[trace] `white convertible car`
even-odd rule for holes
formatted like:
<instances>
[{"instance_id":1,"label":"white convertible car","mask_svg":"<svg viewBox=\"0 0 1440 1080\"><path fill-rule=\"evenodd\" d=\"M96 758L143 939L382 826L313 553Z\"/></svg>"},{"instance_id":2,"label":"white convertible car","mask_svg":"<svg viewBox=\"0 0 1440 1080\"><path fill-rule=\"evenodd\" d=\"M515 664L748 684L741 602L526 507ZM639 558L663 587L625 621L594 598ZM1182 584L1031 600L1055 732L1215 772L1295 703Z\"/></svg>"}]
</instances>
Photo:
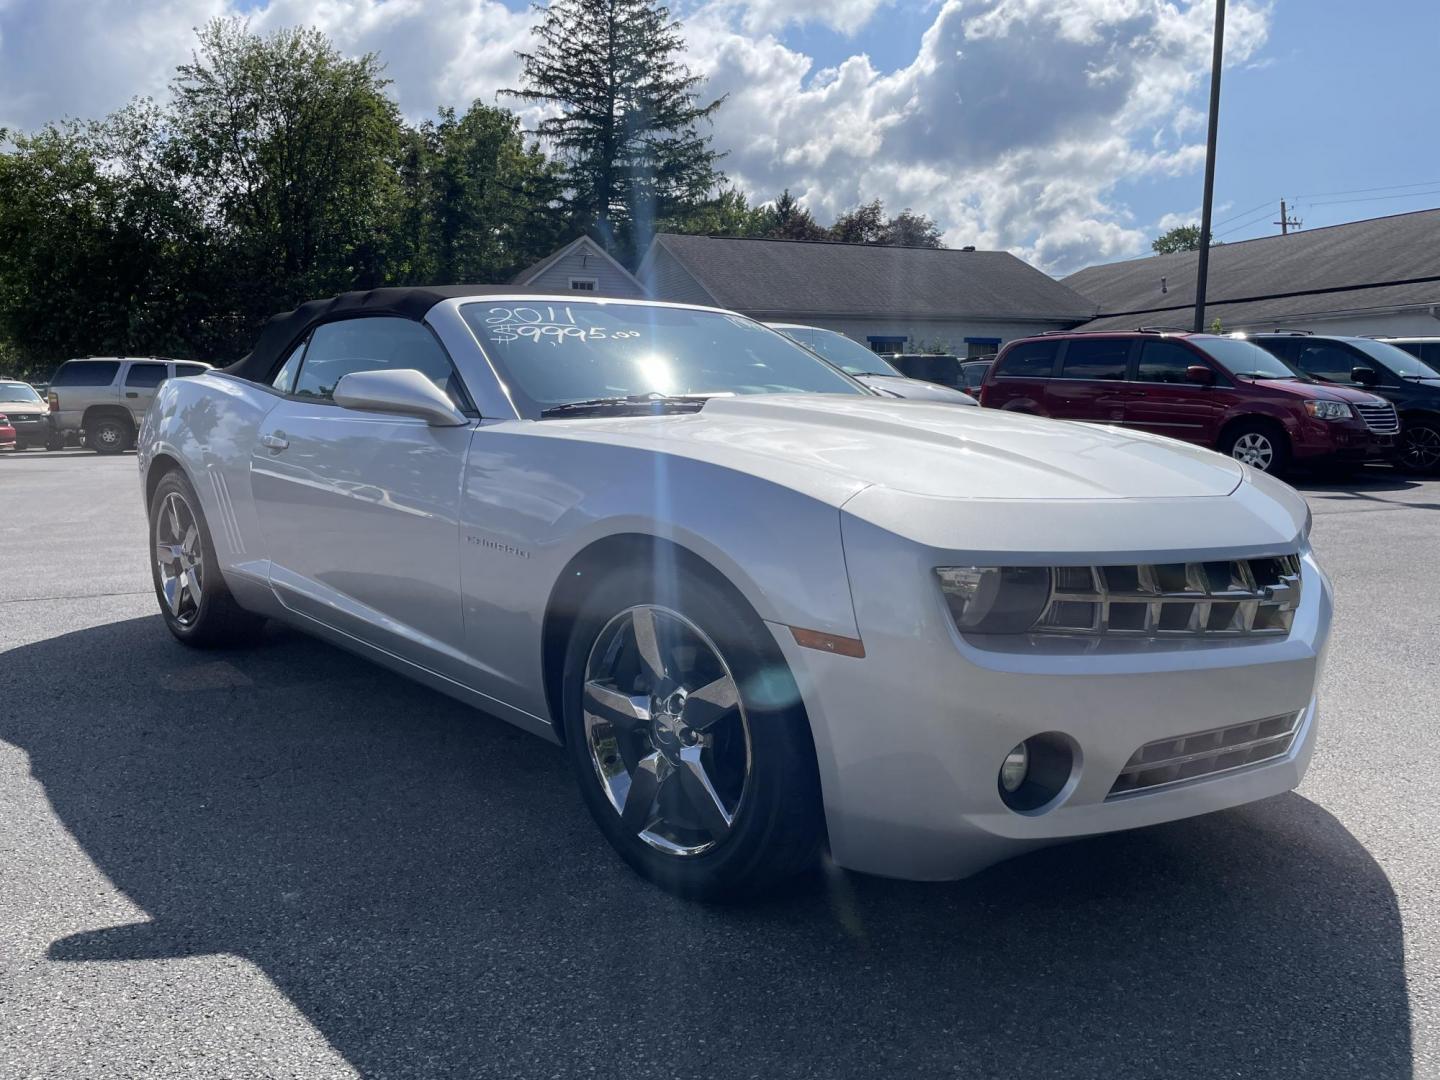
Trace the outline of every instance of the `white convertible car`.
<instances>
[{"instance_id":1,"label":"white convertible car","mask_svg":"<svg viewBox=\"0 0 1440 1080\"><path fill-rule=\"evenodd\" d=\"M187 645L233 644L273 617L321 636L566 747L586 802L607 839L639 873L690 897L751 892L812 864L825 843L841 867L915 879L952 879L1041 845L1235 806L1297 786L1318 728L1315 692L1331 617L1331 588L1309 552L1307 504L1286 485L1209 451L1139 433L972 408L882 398L777 333L736 314L700 307L459 288L377 290L311 303L270 321L252 354L229 369L163 383L138 438L156 592L169 629Z\"/></svg>"}]
</instances>

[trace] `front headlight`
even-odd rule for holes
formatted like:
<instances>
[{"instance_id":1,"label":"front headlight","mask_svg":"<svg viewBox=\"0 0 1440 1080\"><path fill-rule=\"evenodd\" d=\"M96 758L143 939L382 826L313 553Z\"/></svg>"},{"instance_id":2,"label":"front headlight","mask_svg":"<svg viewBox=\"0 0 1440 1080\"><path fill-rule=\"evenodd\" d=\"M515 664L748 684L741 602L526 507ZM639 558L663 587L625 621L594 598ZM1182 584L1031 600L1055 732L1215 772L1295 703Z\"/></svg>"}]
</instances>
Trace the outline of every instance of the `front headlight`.
<instances>
[{"instance_id":1,"label":"front headlight","mask_svg":"<svg viewBox=\"0 0 1440 1080\"><path fill-rule=\"evenodd\" d=\"M1045 567L941 567L936 570L948 607L958 629L963 633L1024 633L1031 628L1047 606L1051 591L1051 570Z\"/></svg>"},{"instance_id":2,"label":"front headlight","mask_svg":"<svg viewBox=\"0 0 1440 1080\"><path fill-rule=\"evenodd\" d=\"M1352 416L1352 411L1349 405L1343 402L1326 400L1307 400L1303 403L1307 412L1312 417L1324 420L1339 420L1348 418Z\"/></svg>"}]
</instances>

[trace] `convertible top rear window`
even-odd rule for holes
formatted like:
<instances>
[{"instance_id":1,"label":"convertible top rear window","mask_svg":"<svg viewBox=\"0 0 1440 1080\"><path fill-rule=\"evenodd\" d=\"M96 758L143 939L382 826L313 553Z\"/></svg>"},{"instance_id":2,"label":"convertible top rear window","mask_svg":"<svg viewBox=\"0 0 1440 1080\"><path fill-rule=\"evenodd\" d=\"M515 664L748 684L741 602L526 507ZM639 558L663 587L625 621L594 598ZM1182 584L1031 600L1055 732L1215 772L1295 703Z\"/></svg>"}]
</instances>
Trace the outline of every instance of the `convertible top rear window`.
<instances>
[{"instance_id":1,"label":"convertible top rear window","mask_svg":"<svg viewBox=\"0 0 1440 1080\"><path fill-rule=\"evenodd\" d=\"M768 328L740 316L700 310L610 302L529 303L498 300L463 305L461 312L524 413L532 415L557 405L590 399L650 394L679 395L788 393L863 394L867 392L816 356Z\"/></svg>"}]
</instances>

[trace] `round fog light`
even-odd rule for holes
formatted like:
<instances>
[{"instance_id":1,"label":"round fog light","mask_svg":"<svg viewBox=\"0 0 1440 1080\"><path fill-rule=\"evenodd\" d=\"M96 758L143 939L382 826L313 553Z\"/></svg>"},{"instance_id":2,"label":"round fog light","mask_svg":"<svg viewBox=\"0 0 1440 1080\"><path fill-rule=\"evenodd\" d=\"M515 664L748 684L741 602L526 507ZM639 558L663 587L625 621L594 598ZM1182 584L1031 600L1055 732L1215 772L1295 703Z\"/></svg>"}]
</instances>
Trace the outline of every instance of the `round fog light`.
<instances>
[{"instance_id":1,"label":"round fog light","mask_svg":"<svg viewBox=\"0 0 1440 1080\"><path fill-rule=\"evenodd\" d=\"M1026 744L1022 742L1011 750L1004 759L999 774L1000 786L1005 793L1014 793L1019 789L1026 779L1029 769L1029 755Z\"/></svg>"}]
</instances>

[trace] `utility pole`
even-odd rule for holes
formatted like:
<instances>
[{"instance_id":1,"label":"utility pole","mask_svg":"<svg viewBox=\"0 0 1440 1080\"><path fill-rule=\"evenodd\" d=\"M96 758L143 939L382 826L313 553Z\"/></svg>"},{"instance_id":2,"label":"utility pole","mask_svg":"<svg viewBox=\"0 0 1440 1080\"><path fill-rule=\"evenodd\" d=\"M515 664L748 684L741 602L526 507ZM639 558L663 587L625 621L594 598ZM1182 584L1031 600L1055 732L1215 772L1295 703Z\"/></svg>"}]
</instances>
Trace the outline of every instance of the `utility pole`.
<instances>
[{"instance_id":1,"label":"utility pole","mask_svg":"<svg viewBox=\"0 0 1440 1080\"><path fill-rule=\"evenodd\" d=\"M1282 235L1288 235L1289 226L1293 226L1298 229L1303 223L1298 219L1290 218L1287 213L1287 206L1286 202L1283 198L1280 202L1280 215L1279 220L1272 223L1280 226L1282 230Z\"/></svg>"},{"instance_id":2,"label":"utility pole","mask_svg":"<svg viewBox=\"0 0 1440 1080\"><path fill-rule=\"evenodd\" d=\"M1213 194L1222 65L1225 6L1226 0L1216 0L1216 6L1209 111L1206 164L1205 169L1200 243L1197 271L1196 294L1193 329L1198 334L1205 330L1204 320L1211 232Z\"/></svg>"}]
</instances>

